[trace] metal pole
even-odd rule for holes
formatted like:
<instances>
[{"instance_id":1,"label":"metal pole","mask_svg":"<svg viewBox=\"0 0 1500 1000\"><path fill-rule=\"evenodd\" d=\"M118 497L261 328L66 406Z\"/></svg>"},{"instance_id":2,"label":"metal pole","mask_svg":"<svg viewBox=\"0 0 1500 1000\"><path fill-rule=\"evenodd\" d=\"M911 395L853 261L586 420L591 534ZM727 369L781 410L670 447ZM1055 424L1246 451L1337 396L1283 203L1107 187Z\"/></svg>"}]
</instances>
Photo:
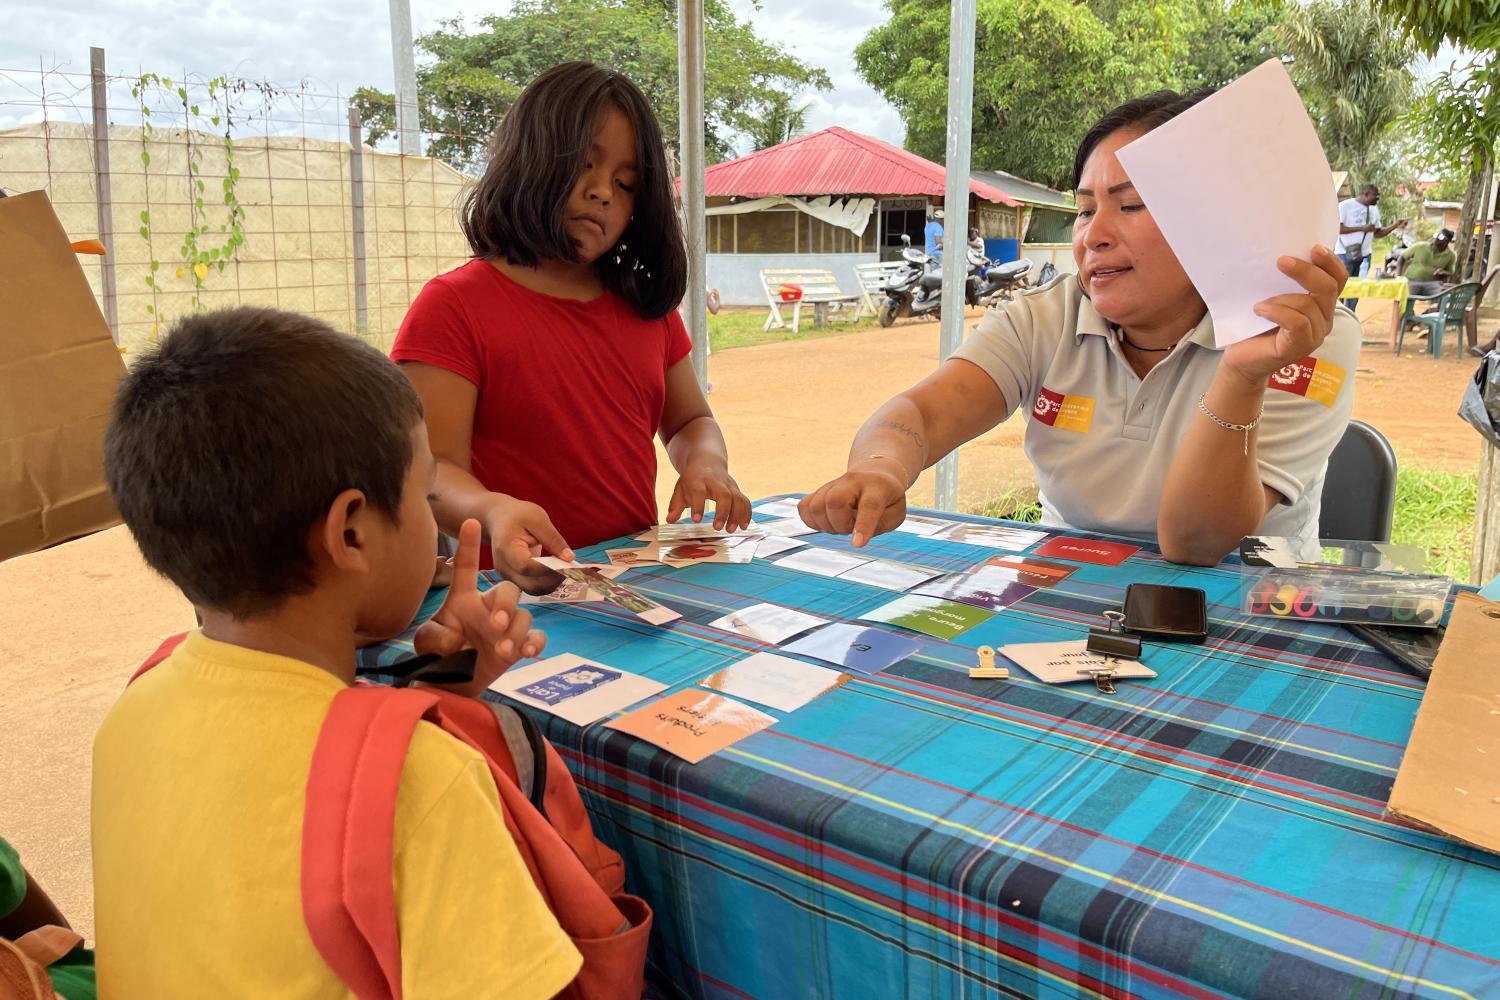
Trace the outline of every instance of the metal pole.
<instances>
[{"instance_id":1,"label":"metal pole","mask_svg":"<svg viewBox=\"0 0 1500 1000\"><path fill-rule=\"evenodd\" d=\"M691 338L693 368L701 386L706 387L708 347L707 323L704 110L704 0L679 0L679 122L684 230L688 261L688 280L685 301L685 324Z\"/></svg>"},{"instance_id":2,"label":"metal pole","mask_svg":"<svg viewBox=\"0 0 1500 1000\"><path fill-rule=\"evenodd\" d=\"M394 72L396 112L401 154L420 155L421 151L414 55L409 0L389 0Z\"/></svg>"},{"instance_id":3,"label":"metal pole","mask_svg":"<svg viewBox=\"0 0 1500 1000\"><path fill-rule=\"evenodd\" d=\"M940 365L962 344L964 324L964 290L967 268L968 233L976 0L951 0L947 121L946 173ZM958 454L956 449L938 462L936 473L935 506L939 510L954 511L958 505Z\"/></svg>"},{"instance_id":4,"label":"metal pole","mask_svg":"<svg viewBox=\"0 0 1500 1000\"><path fill-rule=\"evenodd\" d=\"M368 290L362 152L362 123L358 108L351 106L348 110L350 151L351 155L351 210L352 220L356 331L362 333L368 332Z\"/></svg>"},{"instance_id":5,"label":"metal pole","mask_svg":"<svg viewBox=\"0 0 1500 1000\"><path fill-rule=\"evenodd\" d=\"M105 318L117 346L120 338L112 218L112 201L110 177L109 130L107 103L107 81L105 65L105 50L100 47L90 47L91 66L97 222L98 236L106 251L104 257L100 260L102 293Z\"/></svg>"}]
</instances>

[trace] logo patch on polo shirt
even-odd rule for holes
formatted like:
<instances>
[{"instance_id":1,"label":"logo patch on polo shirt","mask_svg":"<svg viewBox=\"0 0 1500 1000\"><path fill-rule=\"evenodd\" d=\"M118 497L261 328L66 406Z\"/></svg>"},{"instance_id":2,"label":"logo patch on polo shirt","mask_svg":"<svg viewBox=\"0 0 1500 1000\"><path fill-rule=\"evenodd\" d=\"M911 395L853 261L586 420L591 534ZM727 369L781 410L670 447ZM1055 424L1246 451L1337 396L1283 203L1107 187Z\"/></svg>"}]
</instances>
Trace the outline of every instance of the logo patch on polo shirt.
<instances>
[{"instance_id":1,"label":"logo patch on polo shirt","mask_svg":"<svg viewBox=\"0 0 1500 1000\"><path fill-rule=\"evenodd\" d=\"M1071 431L1086 432L1090 430L1095 403L1093 398L1084 396L1061 394L1042 386L1033 407L1033 417L1044 424Z\"/></svg>"},{"instance_id":2,"label":"logo patch on polo shirt","mask_svg":"<svg viewBox=\"0 0 1500 1000\"><path fill-rule=\"evenodd\" d=\"M1348 374L1345 369L1325 359L1308 357L1288 365L1268 377L1267 388L1277 389L1312 399L1327 407L1332 406Z\"/></svg>"}]
</instances>

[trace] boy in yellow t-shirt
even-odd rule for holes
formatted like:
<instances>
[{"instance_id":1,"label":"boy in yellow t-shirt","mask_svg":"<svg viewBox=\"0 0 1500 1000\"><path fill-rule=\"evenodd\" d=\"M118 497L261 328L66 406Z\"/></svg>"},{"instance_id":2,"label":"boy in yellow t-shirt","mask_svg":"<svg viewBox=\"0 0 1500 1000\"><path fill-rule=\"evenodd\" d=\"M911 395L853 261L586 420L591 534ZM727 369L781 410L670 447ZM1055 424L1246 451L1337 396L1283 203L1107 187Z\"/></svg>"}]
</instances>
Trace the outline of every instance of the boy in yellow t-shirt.
<instances>
[{"instance_id":1,"label":"boy in yellow t-shirt","mask_svg":"<svg viewBox=\"0 0 1500 1000\"><path fill-rule=\"evenodd\" d=\"M200 612L204 624L170 658L128 687L103 724L95 742L92 814L99 995L108 997L343 998L351 995L317 952L304 922L299 886L305 787L318 732L333 696L353 682L358 638L396 635L411 621L432 578L438 532L427 500L435 470L418 399L399 370L378 352L314 319L247 307L188 318L130 371L120 386L106 441L106 473L117 504L149 564L177 584ZM539 895L504 823L494 784L479 754L425 721L412 738L396 799L393 871L405 997L550 997L572 981L582 960ZM544 642L508 583L484 593L457 587L419 643L446 653L464 644L479 650L474 694L520 657L539 654ZM480 540L477 523L465 524L455 568L472 578Z\"/></svg>"}]
</instances>

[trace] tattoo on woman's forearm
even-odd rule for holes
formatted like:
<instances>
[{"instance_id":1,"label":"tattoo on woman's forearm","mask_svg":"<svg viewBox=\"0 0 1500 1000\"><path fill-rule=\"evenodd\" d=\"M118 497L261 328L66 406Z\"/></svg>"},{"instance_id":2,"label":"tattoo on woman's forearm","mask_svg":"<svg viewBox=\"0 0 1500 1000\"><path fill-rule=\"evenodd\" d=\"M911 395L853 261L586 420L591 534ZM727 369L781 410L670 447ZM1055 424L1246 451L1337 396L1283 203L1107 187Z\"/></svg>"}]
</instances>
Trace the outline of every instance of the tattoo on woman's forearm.
<instances>
[{"instance_id":1,"label":"tattoo on woman's forearm","mask_svg":"<svg viewBox=\"0 0 1500 1000\"><path fill-rule=\"evenodd\" d=\"M894 420L887 420L876 425L877 429L883 429L892 430L910 438L917 447L925 449L926 445L923 436L910 426L902 422Z\"/></svg>"}]
</instances>

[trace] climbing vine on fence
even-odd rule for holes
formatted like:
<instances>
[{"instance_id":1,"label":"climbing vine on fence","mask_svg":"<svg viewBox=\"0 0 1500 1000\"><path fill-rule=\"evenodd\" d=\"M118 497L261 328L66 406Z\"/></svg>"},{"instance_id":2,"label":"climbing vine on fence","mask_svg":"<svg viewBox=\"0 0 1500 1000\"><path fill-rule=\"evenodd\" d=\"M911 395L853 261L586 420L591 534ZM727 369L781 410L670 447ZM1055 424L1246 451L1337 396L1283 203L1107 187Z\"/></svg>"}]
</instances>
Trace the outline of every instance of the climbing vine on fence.
<instances>
[{"instance_id":1,"label":"climbing vine on fence","mask_svg":"<svg viewBox=\"0 0 1500 1000\"><path fill-rule=\"evenodd\" d=\"M144 73L132 84L132 94L140 108L142 124L140 161L149 173L153 144L159 142L150 95L154 92L174 95L181 106L191 200L190 223L177 250L181 263L176 273L193 281L192 309L201 309L201 295L213 270L222 273L245 240L243 225L245 214L236 194L241 172L236 165L232 131L237 111L236 99L246 91L246 83L218 75L205 83L207 105L196 103L187 83L152 73ZM225 165L221 186L210 195L204 172L204 144L200 137L208 131L221 132ZM146 307L155 325L161 318L157 294L163 290L158 280L161 265L153 250L144 281L152 293L152 303ZM152 248L155 232L147 182L147 207L140 214L139 236Z\"/></svg>"}]
</instances>

